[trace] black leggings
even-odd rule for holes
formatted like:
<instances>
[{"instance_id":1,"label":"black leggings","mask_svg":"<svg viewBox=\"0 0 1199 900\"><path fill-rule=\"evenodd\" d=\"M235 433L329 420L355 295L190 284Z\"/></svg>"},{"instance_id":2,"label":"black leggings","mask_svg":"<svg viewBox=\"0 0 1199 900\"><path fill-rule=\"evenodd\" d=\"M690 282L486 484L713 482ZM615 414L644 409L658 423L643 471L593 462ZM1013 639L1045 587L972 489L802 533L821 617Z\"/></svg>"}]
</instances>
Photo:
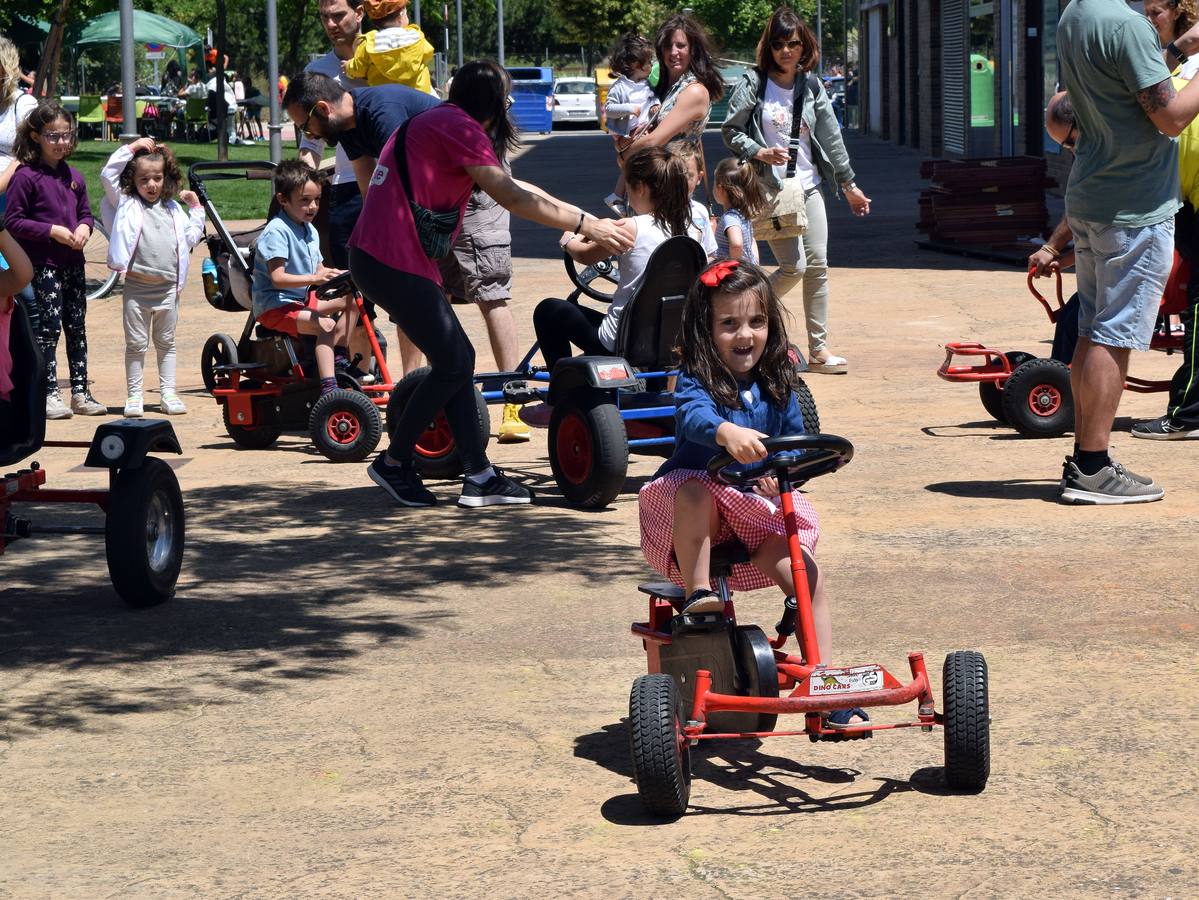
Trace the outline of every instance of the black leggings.
<instances>
[{"instance_id":1,"label":"black leggings","mask_svg":"<svg viewBox=\"0 0 1199 900\"><path fill-rule=\"evenodd\" d=\"M585 353L603 355L612 353L600 341L598 332L600 324L606 315L602 312L563 300L550 298L541 301L535 309L533 317L535 331L542 355L547 366L551 371L557 361L572 355L570 347L572 343Z\"/></svg>"},{"instance_id":2,"label":"black leggings","mask_svg":"<svg viewBox=\"0 0 1199 900\"><path fill-rule=\"evenodd\" d=\"M477 410L473 380L475 352L441 288L431 280L391 268L359 248L350 247L349 264L355 283L364 296L388 312L392 319L427 357L431 368L429 375L413 393L394 431L387 454L395 461L404 462L412 460L417 439L440 410L444 410L467 475L479 472L491 465L477 436Z\"/></svg>"}]
</instances>

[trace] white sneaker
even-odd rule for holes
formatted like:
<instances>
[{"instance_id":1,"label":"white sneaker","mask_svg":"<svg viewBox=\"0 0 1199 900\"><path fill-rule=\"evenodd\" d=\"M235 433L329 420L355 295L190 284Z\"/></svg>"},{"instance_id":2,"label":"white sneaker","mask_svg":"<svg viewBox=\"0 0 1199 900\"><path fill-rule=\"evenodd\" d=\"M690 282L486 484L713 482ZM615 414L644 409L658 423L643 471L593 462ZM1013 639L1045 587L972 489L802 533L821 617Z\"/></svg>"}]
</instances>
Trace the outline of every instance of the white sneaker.
<instances>
[{"instance_id":1,"label":"white sneaker","mask_svg":"<svg viewBox=\"0 0 1199 900\"><path fill-rule=\"evenodd\" d=\"M139 418L143 417L144 411L143 395L132 395L127 398L123 412L124 417L133 418Z\"/></svg>"},{"instance_id":2,"label":"white sneaker","mask_svg":"<svg viewBox=\"0 0 1199 900\"><path fill-rule=\"evenodd\" d=\"M46 403L46 419L70 419L73 415L72 410L62 401L61 396L57 393L47 394Z\"/></svg>"},{"instance_id":3,"label":"white sneaker","mask_svg":"<svg viewBox=\"0 0 1199 900\"><path fill-rule=\"evenodd\" d=\"M73 393L71 399L71 409L73 413L85 416L96 416L107 415L108 411L106 406L97 401L91 394L89 390L82 393Z\"/></svg>"},{"instance_id":4,"label":"white sneaker","mask_svg":"<svg viewBox=\"0 0 1199 900\"><path fill-rule=\"evenodd\" d=\"M161 397L161 407L163 412L168 415L181 415L186 414L187 408L179 397L173 393L164 393Z\"/></svg>"}]
</instances>

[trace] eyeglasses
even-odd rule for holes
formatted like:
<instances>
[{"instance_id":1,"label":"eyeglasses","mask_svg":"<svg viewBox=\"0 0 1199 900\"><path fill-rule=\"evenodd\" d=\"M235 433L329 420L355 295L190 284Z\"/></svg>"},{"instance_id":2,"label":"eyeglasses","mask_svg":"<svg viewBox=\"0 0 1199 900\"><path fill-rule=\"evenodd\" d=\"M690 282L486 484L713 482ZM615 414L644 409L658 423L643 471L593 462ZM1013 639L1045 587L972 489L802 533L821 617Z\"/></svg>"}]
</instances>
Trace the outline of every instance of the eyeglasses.
<instances>
[{"instance_id":1,"label":"eyeglasses","mask_svg":"<svg viewBox=\"0 0 1199 900\"><path fill-rule=\"evenodd\" d=\"M313 114L320 102L320 100L309 109L309 110L302 124L299 125L299 130L306 136L315 140L320 138L320 136L310 131L308 126Z\"/></svg>"},{"instance_id":2,"label":"eyeglasses","mask_svg":"<svg viewBox=\"0 0 1199 900\"><path fill-rule=\"evenodd\" d=\"M514 103L514 98L510 95L508 95L505 100L505 111L510 110Z\"/></svg>"},{"instance_id":3,"label":"eyeglasses","mask_svg":"<svg viewBox=\"0 0 1199 900\"><path fill-rule=\"evenodd\" d=\"M1071 124L1066 136L1061 143L1060 146L1065 149L1072 151L1074 151L1076 142L1075 136L1077 132L1077 122Z\"/></svg>"},{"instance_id":4,"label":"eyeglasses","mask_svg":"<svg viewBox=\"0 0 1199 900\"><path fill-rule=\"evenodd\" d=\"M798 39L794 39L785 41L781 40L771 42L772 49L777 52L781 52L784 50L793 51L798 49L802 46L802 41Z\"/></svg>"},{"instance_id":5,"label":"eyeglasses","mask_svg":"<svg viewBox=\"0 0 1199 900\"><path fill-rule=\"evenodd\" d=\"M76 133L75 130L60 132L42 132L42 137L48 142L53 144L68 143L73 139Z\"/></svg>"}]
</instances>

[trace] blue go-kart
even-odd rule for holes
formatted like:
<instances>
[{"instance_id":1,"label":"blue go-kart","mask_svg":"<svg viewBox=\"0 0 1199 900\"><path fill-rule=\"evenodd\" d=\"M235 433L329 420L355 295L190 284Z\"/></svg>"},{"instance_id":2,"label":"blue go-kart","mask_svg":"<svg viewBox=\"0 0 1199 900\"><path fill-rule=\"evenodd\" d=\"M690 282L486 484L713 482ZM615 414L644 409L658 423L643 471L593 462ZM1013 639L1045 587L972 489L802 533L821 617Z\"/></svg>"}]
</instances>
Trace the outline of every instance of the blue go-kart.
<instances>
[{"instance_id":1,"label":"blue go-kart","mask_svg":"<svg viewBox=\"0 0 1199 900\"><path fill-rule=\"evenodd\" d=\"M549 429L548 453L555 480L569 505L587 509L604 508L619 494L625 483L630 453L669 457L674 444L675 408L671 387L676 343L686 296L707 261L702 247L690 237L676 236L661 244L650 257L642 286L622 314L615 353L609 356L585 355L560 360L551 371L531 363L539 348L534 344L515 371L476 373L479 439L486 444L490 431L487 404L549 402L553 408ZM417 465L424 478L451 479L461 475L462 464L444 414L436 417L415 446ZM576 289L566 299L577 304L584 295L600 302L610 302L613 296L602 289L605 282L615 285L619 277L614 258L580 269L566 256L566 268ZM394 423L428 370L419 368L398 382L387 408L388 423ZM805 422L819 432L819 419L812 395L801 379L798 391ZM804 358L793 348L794 361L803 371Z\"/></svg>"}]
</instances>

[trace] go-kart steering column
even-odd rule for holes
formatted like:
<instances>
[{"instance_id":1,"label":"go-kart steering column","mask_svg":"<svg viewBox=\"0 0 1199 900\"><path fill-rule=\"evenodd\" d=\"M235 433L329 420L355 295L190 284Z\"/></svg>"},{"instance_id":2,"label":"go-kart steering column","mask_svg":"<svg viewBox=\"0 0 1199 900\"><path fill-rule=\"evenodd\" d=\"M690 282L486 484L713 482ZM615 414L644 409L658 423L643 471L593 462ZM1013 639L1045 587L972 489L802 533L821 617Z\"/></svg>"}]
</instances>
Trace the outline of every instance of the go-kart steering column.
<instances>
[{"instance_id":1,"label":"go-kart steering column","mask_svg":"<svg viewBox=\"0 0 1199 900\"><path fill-rule=\"evenodd\" d=\"M813 666L822 663L816 634L809 581L801 545L798 534L798 525L790 476L783 469L777 476L787 538L795 596L798 607L800 641L805 662Z\"/></svg>"}]
</instances>

